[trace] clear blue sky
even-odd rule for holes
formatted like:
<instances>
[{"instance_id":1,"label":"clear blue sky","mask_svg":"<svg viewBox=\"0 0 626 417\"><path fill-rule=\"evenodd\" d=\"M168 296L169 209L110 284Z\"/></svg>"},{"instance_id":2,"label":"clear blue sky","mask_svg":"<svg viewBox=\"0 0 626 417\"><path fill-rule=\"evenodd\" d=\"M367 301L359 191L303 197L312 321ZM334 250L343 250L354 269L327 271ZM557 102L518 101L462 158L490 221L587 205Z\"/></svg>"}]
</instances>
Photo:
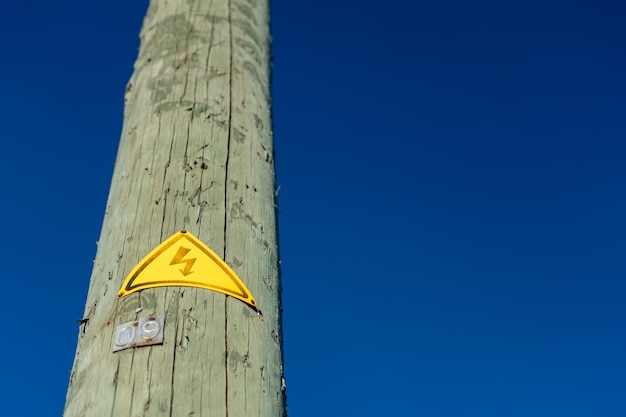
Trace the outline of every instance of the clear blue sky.
<instances>
[{"instance_id":1,"label":"clear blue sky","mask_svg":"<svg viewBox=\"0 0 626 417\"><path fill-rule=\"evenodd\" d=\"M293 417L377 417L385 415L441 417L626 417L626 53L626 4L619 1L459 1L273 0L274 111L284 288L285 353L289 412ZM138 34L148 1L34 1L5 4L0 17L2 56L0 65L2 162L3 267L0 272L3 284L0 398L6 416L55 416L62 412L81 317L121 129L123 94L137 52Z\"/></svg>"}]
</instances>

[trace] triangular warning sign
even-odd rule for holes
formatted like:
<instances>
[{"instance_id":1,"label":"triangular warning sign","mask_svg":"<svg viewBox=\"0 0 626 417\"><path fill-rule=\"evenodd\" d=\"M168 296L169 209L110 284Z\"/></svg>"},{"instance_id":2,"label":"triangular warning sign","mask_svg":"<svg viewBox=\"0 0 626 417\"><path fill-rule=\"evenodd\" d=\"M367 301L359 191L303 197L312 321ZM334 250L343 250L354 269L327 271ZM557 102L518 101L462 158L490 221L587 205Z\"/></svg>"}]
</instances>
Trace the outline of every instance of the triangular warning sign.
<instances>
[{"instance_id":1,"label":"triangular warning sign","mask_svg":"<svg viewBox=\"0 0 626 417\"><path fill-rule=\"evenodd\" d=\"M189 232L183 230L178 232L160 244L135 266L126 278L118 294L119 299L134 292L149 288L168 286L189 286L203 288L220 292L239 299L256 308L256 303L249 291L241 280L225 262L207 246Z\"/></svg>"}]
</instances>

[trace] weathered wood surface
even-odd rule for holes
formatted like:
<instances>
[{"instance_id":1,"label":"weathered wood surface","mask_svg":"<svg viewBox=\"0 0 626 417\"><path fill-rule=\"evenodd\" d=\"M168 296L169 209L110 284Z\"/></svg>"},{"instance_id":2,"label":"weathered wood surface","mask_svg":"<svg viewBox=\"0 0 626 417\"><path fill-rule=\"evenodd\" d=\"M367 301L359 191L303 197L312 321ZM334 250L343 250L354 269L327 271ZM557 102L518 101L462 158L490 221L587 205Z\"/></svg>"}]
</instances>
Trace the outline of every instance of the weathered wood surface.
<instances>
[{"instance_id":1,"label":"weathered wood surface","mask_svg":"<svg viewBox=\"0 0 626 417\"><path fill-rule=\"evenodd\" d=\"M85 310L86 323L82 325L64 413L65 417L116 416L195 416L264 417L285 415L278 253L275 219L275 188L269 90L269 16L267 0L152 0L141 34L141 47L133 76L127 86L124 125ZM243 302L212 291L187 287L151 288L118 300L116 294L128 272L154 247L180 229L189 230L224 258L249 288L263 314L262 318ZM165 316L164 345L129 349L111 353L115 326L151 314Z\"/></svg>"}]
</instances>

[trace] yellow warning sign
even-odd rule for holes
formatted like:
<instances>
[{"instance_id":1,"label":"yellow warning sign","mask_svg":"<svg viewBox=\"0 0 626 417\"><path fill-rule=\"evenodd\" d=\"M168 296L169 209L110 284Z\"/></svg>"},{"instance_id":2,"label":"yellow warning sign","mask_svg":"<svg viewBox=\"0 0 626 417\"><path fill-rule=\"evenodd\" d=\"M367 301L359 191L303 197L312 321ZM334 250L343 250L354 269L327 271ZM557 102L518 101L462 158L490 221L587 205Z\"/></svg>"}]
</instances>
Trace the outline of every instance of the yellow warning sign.
<instances>
[{"instance_id":1,"label":"yellow warning sign","mask_svg":"<svg viewBox=\"0 0 626 417\"><path fill-rule=\"evenodd\" d=\"M243 282L225 262L207 246L189 232L183 230L178 232L163 242L138 263L126 278L118 294L119 299L134 292L149 288L168 286L189 286L203 288L220 292L239 299L255 307L256 303Z\"/></svg>"}]
</instances>

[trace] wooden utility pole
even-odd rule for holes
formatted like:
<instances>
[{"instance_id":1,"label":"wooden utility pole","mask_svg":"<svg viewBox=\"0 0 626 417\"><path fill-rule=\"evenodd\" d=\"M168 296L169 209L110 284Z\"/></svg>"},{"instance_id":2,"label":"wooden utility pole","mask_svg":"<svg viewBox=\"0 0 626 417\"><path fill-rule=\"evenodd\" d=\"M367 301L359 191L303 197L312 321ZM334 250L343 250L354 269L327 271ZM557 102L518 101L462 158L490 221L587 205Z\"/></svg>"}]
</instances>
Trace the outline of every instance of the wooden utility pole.
<instances>
[{"instance_id":1,"label":"wooden utility pole","mask_svg":"<svg viewBox=\"0 0 626 417\"><path fill-rule=\"evenodd\" d=\"M64 411L65 417L136 416L193 416L265 417L285 415L285 386L282 367L281 290L278 253L269 76L269 13L267 0L152 0L140 34L141 47L131 80L126 87L124 125L82 323ZM145 289L122 298L116 296L125 278L143 257L169 237L183 229L189 231L225 260L252 293L262 314L236 298L206 289L176 286ZM146 316L165 316L163 345L138 347L112 352L116 326Z\"/></svg>"}]
</instances>

